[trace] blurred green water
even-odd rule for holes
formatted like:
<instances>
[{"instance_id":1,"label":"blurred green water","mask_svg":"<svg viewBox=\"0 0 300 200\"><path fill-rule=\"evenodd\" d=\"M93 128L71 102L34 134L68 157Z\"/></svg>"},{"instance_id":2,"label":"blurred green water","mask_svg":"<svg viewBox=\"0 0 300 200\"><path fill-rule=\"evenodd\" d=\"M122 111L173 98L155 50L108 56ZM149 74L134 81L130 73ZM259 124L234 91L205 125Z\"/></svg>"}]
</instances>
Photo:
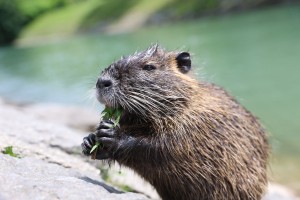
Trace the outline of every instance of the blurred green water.
<instances>
[{"instance_id":1,"label":"blurred green water","mask_svg":"<svg viewBox=\"0 0 300 200\"><path fill-rule=\"evenodd\" d=\"M154 27L146 28L130 34L109 36L101 35L95 35L83 36L36 46L20 48L12 47L0 49L0 96L17 101L31 101L36 102L47 101L65 103L83 104L88 106L92 104L87 98L89 95L88 90L93 87L97 76L102 69L121 56L143 49L151 44L157 42L168 49L187 50L193 53L194 70L198 78L218 83L231 92L239 101L260 118L262 122L272 134L272 142L274 154L272 161L272 176L274 180L288 185L300 191L300 133L300 36L300 6L289 6L227 16L222 18L218 17Z\"/></svg>"}]
</instances>

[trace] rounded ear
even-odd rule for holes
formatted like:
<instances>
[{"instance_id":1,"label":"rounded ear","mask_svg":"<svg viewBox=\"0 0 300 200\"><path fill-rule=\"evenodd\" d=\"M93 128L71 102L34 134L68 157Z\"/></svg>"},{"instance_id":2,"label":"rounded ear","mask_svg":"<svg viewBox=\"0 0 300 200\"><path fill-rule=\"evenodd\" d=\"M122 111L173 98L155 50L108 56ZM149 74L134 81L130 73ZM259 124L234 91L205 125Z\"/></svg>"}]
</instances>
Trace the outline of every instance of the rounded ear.
<instances>
[{"instance_id":1,"label":"rounded ear","mask_svg":"<svg viewBox=\"0 0 300 200\"><path fill-rule=\"evenodd\" d=\"M176 58L177 64L178 67L181 72L185 74L186 73L190 71L191 67L191 63L190 54L187 52L182 52L178 54Z\"/></svg>"}]
</instances>

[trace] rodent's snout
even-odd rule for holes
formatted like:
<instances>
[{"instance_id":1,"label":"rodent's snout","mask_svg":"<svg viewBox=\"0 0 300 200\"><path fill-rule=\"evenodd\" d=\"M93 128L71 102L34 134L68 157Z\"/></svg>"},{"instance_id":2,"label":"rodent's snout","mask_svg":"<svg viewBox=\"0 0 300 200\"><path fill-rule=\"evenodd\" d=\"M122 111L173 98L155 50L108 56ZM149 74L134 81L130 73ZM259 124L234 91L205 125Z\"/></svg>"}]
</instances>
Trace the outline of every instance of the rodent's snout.
<instances>
[{"instance_id":1,"label":"rodent's snout","mask_svg":"<svg viewBox=\"0 0 300 200\"><path fill-rule=\"evenodd\" d=\"M113 88L115 84L113 79L108 76L100 76L97 81L96 86L96 97L98 101L106 106L115 108L119 106L118 100L117 96L118 96L116 92L117 88Z\"/></svg>"},{"instance_id":2,"label":"rodent's snout","mask_svg":"<svg viewBox=\"0 0 300 200\"><path fill-rule=\"evenodd\" d=\"M99 77L101 78L98 78L96 85L97 88L100 89L107 89L111 87L112 85L112 81L110 79L106 78L105 78Z\"/></svg>"},{"instance_id":3,"label":"rodent's snout","mask_svg":"<svg viewBox=\"0 0 300 200\"><path fill-rule=\"evenodd\" d=\"M114 84L113 85L113 80L106 76L101 76L97 79L96 86L96 96L99 102L109 106L111 107L114 106L112 103L116 103L112 100L114 97L114 93L112 89Z\"/></svg>"}]
</instances>

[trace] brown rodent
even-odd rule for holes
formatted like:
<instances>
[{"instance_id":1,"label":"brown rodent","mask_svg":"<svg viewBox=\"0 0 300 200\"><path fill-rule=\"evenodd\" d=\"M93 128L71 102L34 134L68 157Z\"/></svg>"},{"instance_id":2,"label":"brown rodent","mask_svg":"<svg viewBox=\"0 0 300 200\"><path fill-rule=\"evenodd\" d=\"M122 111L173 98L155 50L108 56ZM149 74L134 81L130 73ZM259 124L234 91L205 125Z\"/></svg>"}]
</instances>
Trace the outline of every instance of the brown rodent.
<instances>
[{"instance_id":1,"label":"brown rodent","mask_svg":"<svg viewBox=\"0 0 300 200\"><path fill-rule=\"evenodd\" d=\"M121 59L111 65L102 72L96 84L98 100L108 107L119 108L123 110L119 126L115 127L111 126L112 122L104 119L100 124L95 135L91 134L83 140L82 146L84 155L90 155L90 150L97 140L103 146L98 150L96 159L109 159L131 168L146 180L150 182L164 200L183 200L230 199L234 200L261 199L265 191L267 183L267 176L266 171L269 147L266 133L256 118L223 89L213 84L195 80L186 74L191 70L190 54L186 52L167 52L156 44L146 50Z\"/></svg>"}]
</instances>

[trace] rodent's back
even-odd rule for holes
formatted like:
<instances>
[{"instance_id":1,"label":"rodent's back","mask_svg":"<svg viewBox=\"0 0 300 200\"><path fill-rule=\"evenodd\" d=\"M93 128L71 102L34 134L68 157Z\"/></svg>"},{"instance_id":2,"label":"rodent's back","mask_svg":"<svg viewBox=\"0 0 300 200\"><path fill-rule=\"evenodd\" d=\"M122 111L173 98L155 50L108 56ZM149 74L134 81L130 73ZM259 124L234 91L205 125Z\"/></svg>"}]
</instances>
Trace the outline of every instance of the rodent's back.
<instances>
[{"instance_id":1,"label":"rodent's back","mask_svg":"<svg viewBox=\"0 0 300 200\"><path fill-rule=\"evenodd\" d=\"M267 183L266 171L268 154L267 134L256 118L223 89L213 84L195 80L187 75L191 67L190 55L186 52L179 53L175 52L168 52L156 46L145 51L122 59L111 65L107 70L102 73L102 77L113 79L114 90L102 94L101 100L107 105L114 107L122 107L124 113L120 122L119 137L126 135L139 141L128 147L115 158L118 162L132 168L154 186L163 199L260 199L265 191Z\"/></svg>"}]
</instances>

